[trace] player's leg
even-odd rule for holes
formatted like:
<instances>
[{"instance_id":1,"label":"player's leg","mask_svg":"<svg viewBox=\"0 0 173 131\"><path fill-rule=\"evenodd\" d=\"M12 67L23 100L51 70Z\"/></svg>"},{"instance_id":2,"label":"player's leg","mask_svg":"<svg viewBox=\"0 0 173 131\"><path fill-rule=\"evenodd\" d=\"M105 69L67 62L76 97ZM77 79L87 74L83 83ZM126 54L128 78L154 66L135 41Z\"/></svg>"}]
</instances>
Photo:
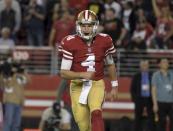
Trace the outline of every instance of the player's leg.
<instances>
[{"instance_id":1,"label":"player's leg","mask_svg":"<svg viewBox=\"0 0 173 131\"><path fill-rule=\"evenodd\" d=\"M4 107L5 111L4 120L3 131L10 131L12 128L13 121L13 117L15 112L13 111L15 111L14 108L14 104L5 103Z\"/></svg>"},{"instance_id":2,"label":"player's leg","mask_svg":"<svg viewBox=\"0 0 173 131\"><path fill-rule=\"evenodd\" d=\"M72 104L72 109L76 123L77 123L80 130L81 131L90 131L90 114L89 109L87 105L83 105L78 102L79 101L79 97L81 92L82 86L82 82L80 83L78 83L74 81L72 81L71 84L70 88L70 92Z\"/></svg>"},{"instance_id":3,"label":"player's leg","mask_svg":"<svg viewBox=\"0 0 173 131\"><path fill-rule=\"evenodd\" d=\"M102 109L101 109L103 101L104 101L104 97L105 91L104 93L105 87L105 85L103 80L98 80L100 81L93 81L93 85L90 91L88 98L88 102L90 110L91 116L91 123L92 131L104 131L104 124L102 116Z\"/></svg>"}]
</instances>

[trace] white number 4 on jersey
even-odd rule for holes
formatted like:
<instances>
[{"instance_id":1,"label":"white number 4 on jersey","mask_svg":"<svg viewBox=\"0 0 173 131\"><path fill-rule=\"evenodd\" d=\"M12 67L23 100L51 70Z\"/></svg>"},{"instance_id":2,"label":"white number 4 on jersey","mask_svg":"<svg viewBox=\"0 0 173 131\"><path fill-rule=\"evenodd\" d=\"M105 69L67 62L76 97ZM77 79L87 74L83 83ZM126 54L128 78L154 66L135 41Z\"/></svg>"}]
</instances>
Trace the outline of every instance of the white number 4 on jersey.
<instances>
[{"instance_id":1,"label":"white number 4 on jersey","mask_svg":"<svg viewBox=\"0 0 173 131\"><path fill-rule=\"evenodd\" d=\"M89 55L86 60L81 63L82 66L87 67L88 67L87 70L88 71L95 71L95 55Z\"/></svg>"}]
</instances>

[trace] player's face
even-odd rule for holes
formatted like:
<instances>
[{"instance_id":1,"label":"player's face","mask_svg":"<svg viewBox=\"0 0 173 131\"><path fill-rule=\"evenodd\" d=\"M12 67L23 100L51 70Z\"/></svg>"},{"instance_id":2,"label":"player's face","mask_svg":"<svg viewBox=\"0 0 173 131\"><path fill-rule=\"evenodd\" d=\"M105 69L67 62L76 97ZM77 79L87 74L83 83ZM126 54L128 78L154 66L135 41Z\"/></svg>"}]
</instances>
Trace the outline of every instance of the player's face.
<instances>
[{"instance_id":1,"label":"player's face","mask_svg":"<svg viewBox=\"0 0 173 131\"><path fill-rule=\"evenodd\" d=\"M81 24L80 27L81 25L81 30L83 33L83 34L87 35L91 35L93 31L93 26L95 25L91 24Z\"/></svg>"},{"instance_id":2,"label":"player's face","mask_svg":"<svg viewBox=\"0 0 173 131\"><path fill-rule=\"evenodd\" d=\"M147 61L141 61L140 63L140 67L142 71L147 71L149 67L149 62Z\"/></svg>"},{"instance_id":3,"label":"player's face","mask_svg":"<svg viewBox=\"0 0 173 131\"><path fill-rule=\"evenodd\" d=\"M169 63L167 59L162 59L160 63L160 68L166 70L169 68Z\"/></svg>"}]
</instances>

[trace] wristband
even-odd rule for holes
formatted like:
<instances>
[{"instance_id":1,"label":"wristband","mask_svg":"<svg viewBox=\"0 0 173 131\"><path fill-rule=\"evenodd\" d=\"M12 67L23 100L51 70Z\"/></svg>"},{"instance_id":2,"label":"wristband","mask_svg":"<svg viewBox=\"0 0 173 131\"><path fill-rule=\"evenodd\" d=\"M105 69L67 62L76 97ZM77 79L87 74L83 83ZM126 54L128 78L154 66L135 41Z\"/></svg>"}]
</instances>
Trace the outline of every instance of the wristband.
<instances>
[{"instance_id":1,"label":"wristband","mask_svg":"<svg viewBox=\"0 0 173 131\"><path fill-rule=\"evenodd\" d=\"M111 81L111 84L113 88L116 88L118 85L118 81L116 79L115 81Z\"/></svg>"}]
</instances>

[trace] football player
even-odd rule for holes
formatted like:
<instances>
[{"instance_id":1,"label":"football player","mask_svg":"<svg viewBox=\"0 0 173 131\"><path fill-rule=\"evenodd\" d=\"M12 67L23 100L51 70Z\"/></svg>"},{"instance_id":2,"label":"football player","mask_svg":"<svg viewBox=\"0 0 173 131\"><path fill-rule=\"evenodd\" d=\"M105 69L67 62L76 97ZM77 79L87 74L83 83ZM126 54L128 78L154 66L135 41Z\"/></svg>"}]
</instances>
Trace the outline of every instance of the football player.
<instances>
[{"instance_id":1,"label":"football player","mask_svg":"<svg viewBox=\"0 0 173 131\"><path fill-rule=\"evenodd\" d=\"M60 73L63 78L71 80L70 88L70 92L72 104L72 108L75 119L81 131L104 131L104 125L102 117L102 104L104 100L105 88L104 79L103 81L104 75L104 64L106 63L111 81L112 89L109 96L113 99L116 99L118 90L118 82L116 76L116 70L112 54L113 55L116 51L113 45L112 39L109 35L101 33L97 33L97 29L99 25L98 19L95 13L89 10L84 10L78 14L76 24L76 30L77 34L68 36L63 39L61 43L61 51L63 52L63 56L61 65L61 69Z\"/></svg>"}]
</instances>

